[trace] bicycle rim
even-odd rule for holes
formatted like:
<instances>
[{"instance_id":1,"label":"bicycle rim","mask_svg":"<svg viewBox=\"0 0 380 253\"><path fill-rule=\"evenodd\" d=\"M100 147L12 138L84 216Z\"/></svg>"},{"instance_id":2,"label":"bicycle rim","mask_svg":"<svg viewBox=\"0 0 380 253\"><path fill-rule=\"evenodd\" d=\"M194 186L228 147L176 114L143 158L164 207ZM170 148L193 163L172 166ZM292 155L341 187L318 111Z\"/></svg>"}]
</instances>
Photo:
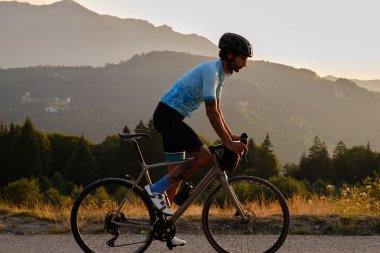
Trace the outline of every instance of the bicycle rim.
<instances>
[{"instance_id":1,"label":"bicycle rim","mask_svg":"<svg viewBox=\"0 0 380 253\"><path fill-rule=\"evenodd\" d=\"M146 229L136 228L135 224L144 225L150 225L154 223L155 216L153 207L140 188L134 188L120 212L116 216L117 221L126 225L126 226L115 225L111 220L122 201L133 185L127 181L122 179L102 179L86 187L76 200L73 206L71 214L71 226L74 237L81 248L86 252L142 252L149 246L153 239L153 235L152 231Z\"/></svg>"},{"instance_id":2,"label":"bicycle rim","mask_svg":"<svg viewBox=\"0 0 380 253\"><path fill-rule=\"evenodd\" d=\"M231 204L224 189L220 185L211 193L206 202L203 210L202 221L205 234L208 240L215 250L219 252L240 252L274 252L280 248L284 241L287 235L289 226L289 212L285 200L280 192L272 185L266 181L255 177L236 177L228 180L229 184L233 189L243 208L244 213L249 218L245 222L238 213L236 208Z\"/></svg>"}]
</instances>

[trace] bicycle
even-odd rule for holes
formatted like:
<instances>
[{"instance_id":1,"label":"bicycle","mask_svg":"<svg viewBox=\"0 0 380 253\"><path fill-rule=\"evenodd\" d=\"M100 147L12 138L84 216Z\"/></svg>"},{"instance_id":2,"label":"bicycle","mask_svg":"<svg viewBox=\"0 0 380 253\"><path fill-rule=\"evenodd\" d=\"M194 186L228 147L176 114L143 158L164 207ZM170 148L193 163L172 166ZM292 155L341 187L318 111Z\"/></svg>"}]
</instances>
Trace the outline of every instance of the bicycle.
<instances>
[{"instance_id":1,"label":"bicycle","mask_svg":"<svg viewBox=\"0 0 380 253\"><path fill-rule=\"evenodd\" d=\"M213 155L213 165L206 175L189 194L189 196L170 218L164 216L160 211L155 208L148 195L138 184L144 176L148 184L152 184L148 170L155 168L186 162L194 158L189 158L175 162L166 162L146 165L137 141L140 137L150 136L143 133L127 134L120 132L119 135L123 140L132 142L136 150L143 171L134 182L119 178L108 178L99 180L87 186L76 199L72 208L70 220L72 232L76 241L84 252L118 252L121 248L123 252L143 252L149 247L153 240L160 240L166 242L169 249L172 249L171 240L176 233L175 223L200 194L210 185L217 185L211 191L204 203L201 219L204 233L208 241L217 252L275 252L281 247L286 238L289 227L289 211L284 197L277 188L265 180L251 176L239 176L229 179L225 171L220 168L219 162L220 156L217 152L223 148L222 144L208 147Z\"/></svg>"}]
</instances>

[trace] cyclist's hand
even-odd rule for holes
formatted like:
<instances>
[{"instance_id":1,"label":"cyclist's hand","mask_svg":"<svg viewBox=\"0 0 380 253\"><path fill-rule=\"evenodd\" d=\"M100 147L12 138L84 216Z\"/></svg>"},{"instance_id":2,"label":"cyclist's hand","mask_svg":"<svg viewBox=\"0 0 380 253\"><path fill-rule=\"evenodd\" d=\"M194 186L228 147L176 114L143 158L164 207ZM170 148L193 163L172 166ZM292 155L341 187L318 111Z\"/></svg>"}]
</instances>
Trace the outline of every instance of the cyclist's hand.
<instances>
[{"instance_id":1,"label":"cyclist's hand","mask_svg":"<svg viewBox=\"0 0 380 253\"><path fill-rule=\"evenodd\" d=\"M239 141L231 141L227 143L225 143L225 145L228 149L232 151L236 154L240 156L243 153L247 151L248 151L247 145L246 145Z\"/></svg>"},{"instance_id":2,"label":"cyclist's hand","mask_svg":"<svg viewBox=\"0 0 380 253\"><path fill-rule=\"evenodd\" d=\"M240 141L241 139L241 137L236 135L232 135L230 136L233 142L234 141Z\"/></svg>"}]
</instances>

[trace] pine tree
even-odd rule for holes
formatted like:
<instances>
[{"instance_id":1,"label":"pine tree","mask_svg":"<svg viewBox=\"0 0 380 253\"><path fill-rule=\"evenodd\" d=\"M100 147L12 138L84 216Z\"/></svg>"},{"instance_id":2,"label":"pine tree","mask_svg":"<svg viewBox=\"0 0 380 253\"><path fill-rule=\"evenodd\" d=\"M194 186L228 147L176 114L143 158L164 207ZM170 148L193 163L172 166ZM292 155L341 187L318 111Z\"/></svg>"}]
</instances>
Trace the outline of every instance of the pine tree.
<instances>
[{"instance_id":1,"label":"pine tree","mask_svg":"<svg viewBox=\"0 0 380 253\"><path fill-rule=\"evenodd\" d=\"M7 157L6 151L8 147L7 146L6 142L7 142L8 135L8 131L6 125L4 125L0 120L0 186L1 186L5 185L8 181L8 175L6 175L10 172L8 166L7 161L9 157Z\"/></svg>"},{"instance_id":2,"label":"pine tree","mask_svg":"<svg viewBox=\"0 0 380 253\"><path fill-rule=\"evenodd\" d=\"M266 179L279 174L281 167L281 166L274 153L272 149L273 146L270 140L269 135L267 133L266 137L263 142L260 146L255 147L254 160L254 167L251 174Z\"/></svg>"},{"instance_id":3,"label":"pine tree","mask_svg":"<svg viewBox=\"0 0 380 253\"><path fill-rule=\"evenodd\" d=\"M72 181L78 185L85 185L91 182L98 177L97 163L91 148L92 144L87 141L82 135L77 147L73 154L66 165L64 171L64 177Z\"/></svg>"},{"instance_id":4,"label":"pine tree","mask_svg":"<svg viewBox=\"0 0 380 253\"><path fill-rule=\"evenodd\" d=\"M332 163L332 171L333 173L332 178L332 182L335 183L342 183L346 180L347 176L347 161L346 156L347 150L346 145L342 142L344 141L339 141L336 147L333 152Z\"/></svg>"},{"instance_id":5,"label":"pine tree","mask_svg":"<svg viewBox=\"0 0 380 253\"><path fill-rule=\"evenodd\" d=\"M111 135L106 137L104 141L96 146L94 154L96 158L99 167L100 177L104 178L105 177L124 177L122 170L120 169L119 162L117 159L118 152L121 144L122 144L122 140L116 135ZM124 158L120 155L120 159Z\"/></svg>"},{"instance_id":6,"label":"pine tree","mask_svg":"<svg viewBox=\"0 0 380 253\"><path fill-rule=\"evenodd\" d=\"M326 144L320 140L318 136L316 136L313 141L313 145L309 150L309 154L306 160L304 160L300 167L301 168L301 172L305 177L305 178L311 182L313 182L318 179L321 179L325 181L331 181L331 160L327 148Z\"/></svg>"},{"instance_id":7,"label":"pine tree","mask_svg":"<svg viewBox=\"0 0 380 253\"><path fill-rule=\"evenodd\" d=\"M21 128L21 133L17 143L17 151L16 170L15 177L18 178L35 176L39 176L44 174L48 170L49 158L50 147L49 142L46 137L43 133L37 131L34 127L30 119L28 117Z\"/></svg>"},{"instance_id":8,"label":"pine tree","mask_svg":"<svg viewBox=\"0 0 380 253\"><path fill-rule=\"evenodd\" d=\"M75 136L65 135L61 133L52 133L47 136L51 144L51 164L50 162L51 169L49 174L49 178L57 172L58 172L65 177L64 169L68 161L69 161L77 147L80 140L80 136Z\"/></svg>"},{"instance_id":9,"label":"pine tree","mask_svg":"<svg viewBox=\"0 0 380 253\"><path fill-rule=\"evenodd\" d=\"M378 164L376 160L376 155L367 147L369 146L360 145L347 150L347 169L345 174L349 183L356 183L363 180L366 177L370 176L374 176L374 175L378 169Z\"/></svg>"},{"instance_id":10,"label":"pine tree","mask_svg":"<svg viewBox=\"0 0 380 253\"><path fill-rule=\"evenodd\" d=\"M4 140L4 146L5 148L3 156L4 158L4 166L3 168L4 178L1 178L1 184L6 184L16 180L20 178L17 174L18 164L18 146L17 148L19 137L20 139L21 131L21 127L17 125L17 126L13 123L11 123Z\"/></svg>"},{"instance_id":11,"label":"pine tree","mask_svg":"<svg viewBox=\"0 0 380 253\"><path fill-rule=\"evenodd\" d=\"M123 133L130 134L130 131L128 127L126 126L125 125L122 131Z\"/></svg>"}]
</instances>

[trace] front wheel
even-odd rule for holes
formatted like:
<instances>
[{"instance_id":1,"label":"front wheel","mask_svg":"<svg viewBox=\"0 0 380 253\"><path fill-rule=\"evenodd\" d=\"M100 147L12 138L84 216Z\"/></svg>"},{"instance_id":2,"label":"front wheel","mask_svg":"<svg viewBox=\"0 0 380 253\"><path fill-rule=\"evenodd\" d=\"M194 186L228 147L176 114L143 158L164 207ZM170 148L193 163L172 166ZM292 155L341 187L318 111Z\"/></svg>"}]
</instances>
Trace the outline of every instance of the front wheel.
<instances>
[{"instance_id":1,"label":"front wheel","mask_svg":"<svg viewBox=\"0 0 380 253\"><path fill-rule=\"evenodd\" d=\"M71 228L75 239L84 252L143 252L149 246L153 239L153 233L150 228L154 222L155 218L154 208L149 199L137 185L131 192L132 184L124 179L110 178L97 181L87 186L75 201L71 213ZM120 205L125 198L127 199L120 212L117 211ZM126 197L127 193L131 193Z\"/></svg>"},{"instance_id":2,"label":"front wheel","mask_svg":"<svg viewBox=\"0 0 380 253\"><path fill-rule=\"evenodd\" d=\"M244 220L236 209L231 203L224 188L220 185L212 191L205 204L202 215L202 221L203 227L206 237L215 250L222 253L243 252L274 252L278 250L284 242L288 232L289 226L289 211L285 200L281 193L270 183L260 178L245 176L231 178L227 181L233 190L243 209L245 215L248 219Z\"/></svg>"}]
</instances>

